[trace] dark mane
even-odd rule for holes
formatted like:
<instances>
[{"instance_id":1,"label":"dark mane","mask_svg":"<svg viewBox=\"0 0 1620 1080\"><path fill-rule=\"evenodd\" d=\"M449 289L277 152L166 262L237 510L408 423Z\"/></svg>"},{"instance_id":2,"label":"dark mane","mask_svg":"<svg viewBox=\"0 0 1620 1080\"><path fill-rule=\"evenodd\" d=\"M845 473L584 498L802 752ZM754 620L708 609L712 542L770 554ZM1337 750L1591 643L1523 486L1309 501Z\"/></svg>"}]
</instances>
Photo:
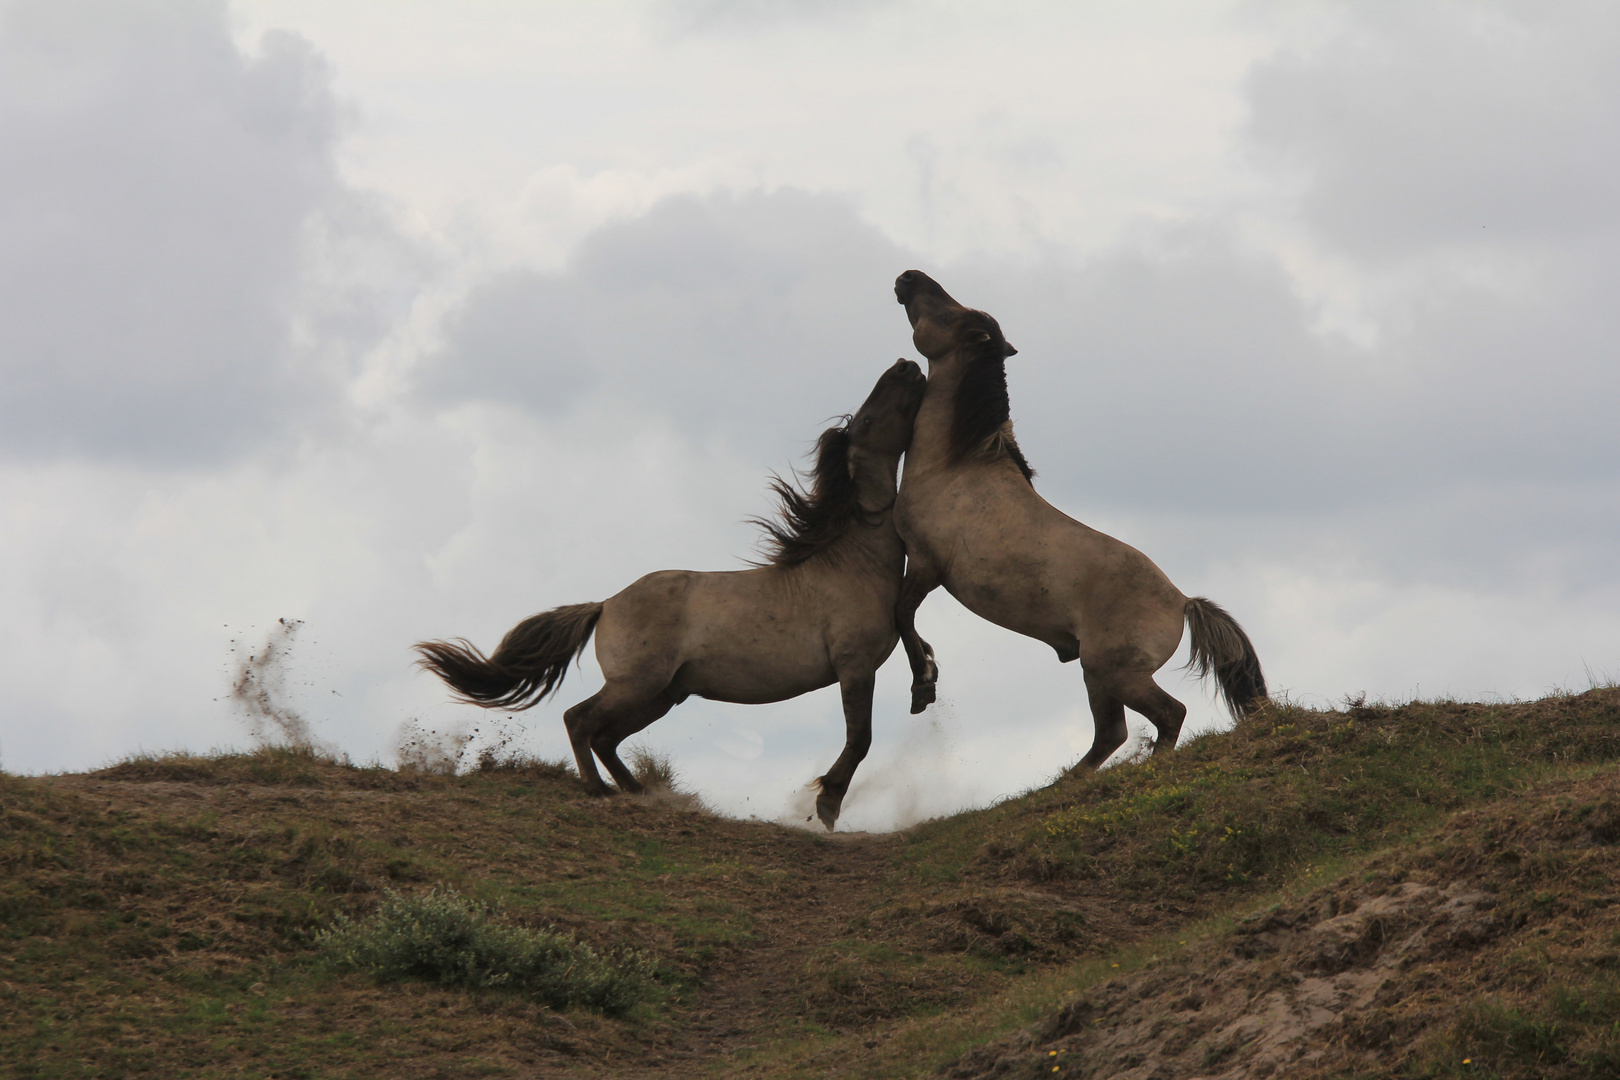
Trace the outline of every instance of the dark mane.
<instances>
[{"instance_id":1,"label":"dark mane","mask_svg":"<svg viewBox=\"0 0 1620 1080\"><path fill-rule=\"evenodd\" d=\"M950 460L954 463L976 453L984 452L992 456L1005 452L1017 466L1026 480L1032 480L1034 473L1017 444L1013 434L1005 372L1006 342L997 322L986 313L969 310L963 318L959 335L982 329L989 339L969 347L972 352L957 388L950 440Z\"/></svg>"},{"instance_id":2,"label":"dark mane","mask_svg":"<svg viewBox=\"0 0 1620 1080\"><path fill-rule=\"evenodd\" d=\"M864 517L858 502L858 488L848 465L850 417L843 424L825 431L816 443L814 468L806 478L809 482L808 490L803 490L779 476L773 476L770 485L779 502L778 521L761 518L749 519L766 533L763 543L766 560L758 565L793 566L804 562L839 539L853 522Z\"/></svg>"}]
</instances>

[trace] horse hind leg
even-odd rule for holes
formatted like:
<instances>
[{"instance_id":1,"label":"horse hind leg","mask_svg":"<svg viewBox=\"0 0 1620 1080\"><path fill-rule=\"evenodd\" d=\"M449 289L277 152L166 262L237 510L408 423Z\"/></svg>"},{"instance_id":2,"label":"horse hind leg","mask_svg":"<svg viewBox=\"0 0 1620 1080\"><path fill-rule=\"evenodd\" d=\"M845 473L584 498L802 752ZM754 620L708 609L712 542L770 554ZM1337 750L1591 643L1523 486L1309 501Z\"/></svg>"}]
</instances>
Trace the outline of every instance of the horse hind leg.
<instances>
[{"instance_id":1,"label":"horse hind leg","mask_svg":"<svg viewBox=\"0 0 1620 1080\"><path fill-rule=\"evenodd\" d=\"M605 691L600 691L589 698L570 707L564 714L564 720L580 777L588 793L597 796L607 796L610 792L597 769L592 752L591 742L603 725L611 719L602 712L602 701Z\"/></svg>"},{"instance_id":2,"label":"horse hind leg","mask_svg":"<svg viewBox=\"0 0 1620 1080\"><path fill-rule=\"evenodd\" d=\"M1091 769L1099 769L1126 740L1128 732L1123 703L1106 688L1099 679L1087 671L1086 680L1090 707L1094 724L1094 739L1092 747L1082 759L1081 765Z\"/></svg>"},{"instance_id":3,"label":"horse hind leg","mask_svg":"<svg viewBox=\"0 0 1620 1080\"><path fill-rule=\"evenodd\" d=\"M629 704L613 711L609 720L598 728L589 740L589 747L602 762L620 789L633 794L644 794L646 789L619 757L616 750L624 740L646 728L664 716L677 702L666 690L651 700Z\"/></svg>"},{"instance_id":4,"label":"horse hind leg","mask_svg":"<svg viewBox=\"0 0 1620 1080\"><path fill-rule=\"evenodd\" d=\"M1157 736L1153 750L1154 755L1175 748L1187 713L1186 706L1158 686L1149 673L1136 672L1119 681L1116 692L1125 705L1146 717L1155 727Z\"/></svg>"}]
</instances>

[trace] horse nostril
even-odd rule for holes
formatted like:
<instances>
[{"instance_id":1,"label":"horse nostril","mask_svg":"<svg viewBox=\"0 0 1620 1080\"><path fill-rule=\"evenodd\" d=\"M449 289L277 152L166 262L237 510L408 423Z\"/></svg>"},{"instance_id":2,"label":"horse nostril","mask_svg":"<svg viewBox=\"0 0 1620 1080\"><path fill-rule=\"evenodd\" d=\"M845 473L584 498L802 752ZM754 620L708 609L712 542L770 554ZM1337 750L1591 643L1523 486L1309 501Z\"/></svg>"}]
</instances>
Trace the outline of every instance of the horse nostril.
<instances>
[{"instance_id":1,"label":"horse nostril","mask_svg":"<svg viewBox=\"0 0 1620 1080\"><path fill-rule=\"evenodd\" d=\"M916 271L908 270L899 275L895 282L894 289L898 303L907 304L915 293Z\"/></svg>"}]
</instances>

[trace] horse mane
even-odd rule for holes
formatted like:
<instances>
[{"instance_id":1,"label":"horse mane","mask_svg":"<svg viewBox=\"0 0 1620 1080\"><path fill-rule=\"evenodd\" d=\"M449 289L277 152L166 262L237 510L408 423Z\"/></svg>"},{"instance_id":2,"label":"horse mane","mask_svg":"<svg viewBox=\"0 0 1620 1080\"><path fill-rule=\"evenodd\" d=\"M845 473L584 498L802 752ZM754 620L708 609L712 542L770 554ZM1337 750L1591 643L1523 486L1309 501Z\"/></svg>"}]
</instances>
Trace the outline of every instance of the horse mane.
<instances>
[{"instance_id":1,"label":"horse mane","mask_svg":"<svg viewBox=\"0 0 1620 1080\"><path fill-rule=\"evenodd\" d=\"M1007 344L997 322L985 312L968 310L957 333L982 330L989 336L986 340L968 347L971 351L956 391L949 445L950 461L954 463L976 454L994 457L1004 453L1016 464L1026 481L1032 481L1034 471L1021 452L1013 433L1005 371Z\"/></svg>"},{"instance_id":2,"label":"horse mane","mask_svg":"<svg viewBox=\"0 0 1620 1080\"><path fill-rule=\"evenodd\" d=\"M849 428L852 418L845 416L843 424L826 430L816 442L814 467L806 477L808 488L803 489L774 473L769 487L778 500L777 520L756 517L748 520L766 533L762 542L766 559L754 565L793 566L804 562L840 539L852 523L866 518L859 504L857 484L849 469L848 456L851 443Z\"/></svg>"}]
</instances>

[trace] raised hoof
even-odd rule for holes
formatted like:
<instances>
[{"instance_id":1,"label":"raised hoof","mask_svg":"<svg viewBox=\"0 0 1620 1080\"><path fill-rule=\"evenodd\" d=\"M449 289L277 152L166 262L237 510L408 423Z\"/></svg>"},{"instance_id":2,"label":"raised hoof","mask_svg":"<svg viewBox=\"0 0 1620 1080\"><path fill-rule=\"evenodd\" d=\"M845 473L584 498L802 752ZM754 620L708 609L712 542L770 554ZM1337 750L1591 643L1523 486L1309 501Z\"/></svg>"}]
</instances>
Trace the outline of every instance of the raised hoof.
<instances>
[{"instance_id":1,"label":"raised hoof","mask_svg":"<svg viewBox=\"0 0 1620 1080\"><path fill-rule=\"evenodd\" d=\"M913 684L911 692L912 696L910 714L919 714L936 701L936 684L932 682Z\"/></svg>"}]
</instances>

